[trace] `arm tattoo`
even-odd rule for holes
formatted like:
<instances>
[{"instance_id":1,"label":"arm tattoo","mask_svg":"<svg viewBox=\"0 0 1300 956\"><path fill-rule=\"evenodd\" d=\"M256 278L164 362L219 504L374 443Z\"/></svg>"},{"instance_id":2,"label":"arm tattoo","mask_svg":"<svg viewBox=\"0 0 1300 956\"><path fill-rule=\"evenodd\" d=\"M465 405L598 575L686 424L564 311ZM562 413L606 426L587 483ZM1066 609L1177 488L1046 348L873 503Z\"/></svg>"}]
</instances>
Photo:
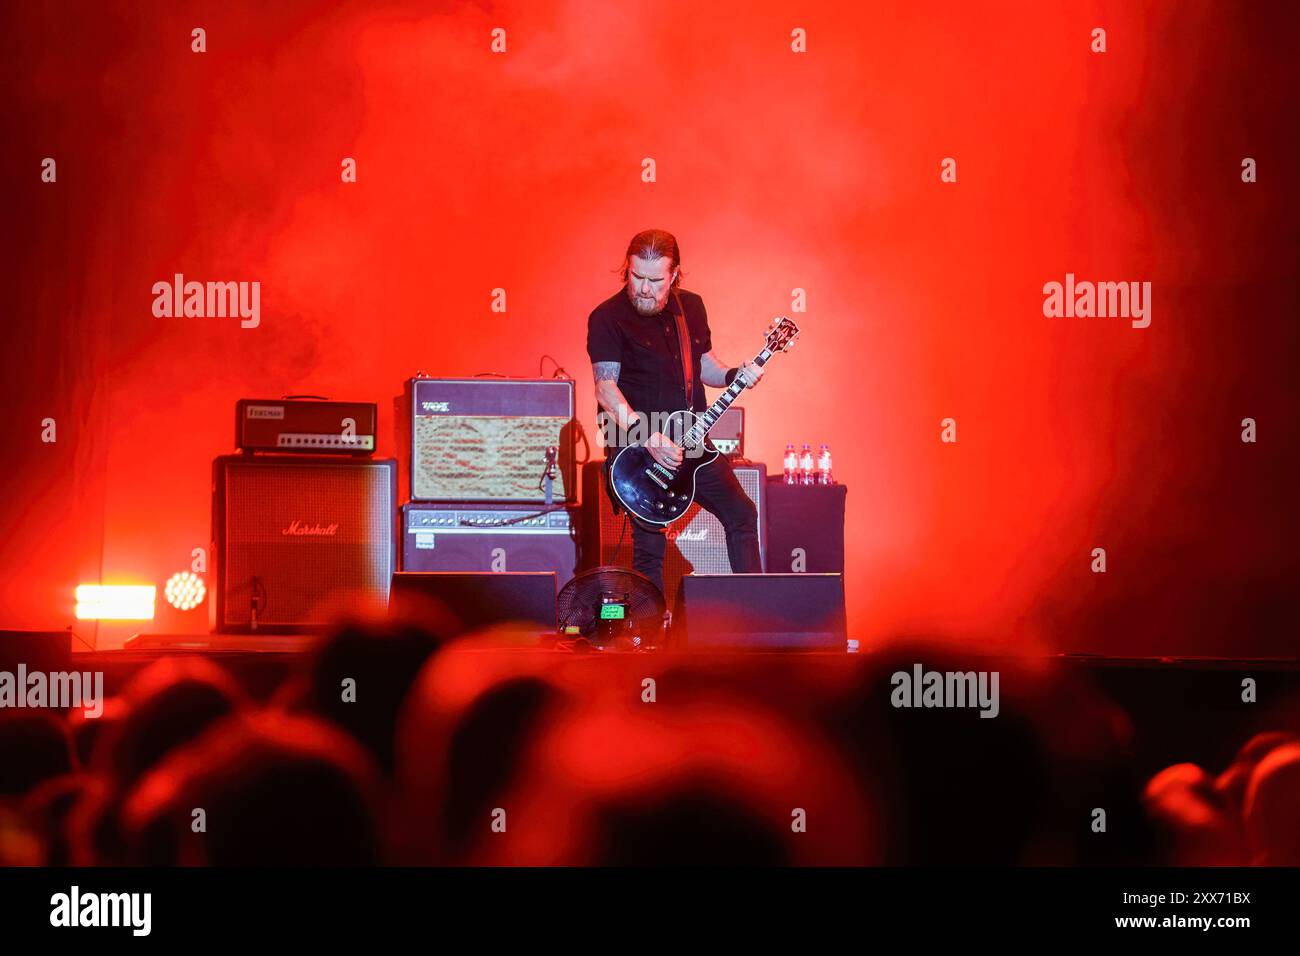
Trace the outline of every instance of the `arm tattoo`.
<instances>
[{"instance_id":1,"label":"arm tattoo","mask_svg":"<svg viewBox=\"0 0 1300 956\"><path fill-rule=\"evenodd\" d=\"M621 367L621 362L594 362L592 367L595 381L598 383L602 381L611 381L617 383Z\"/></svg>"}]
</instances>

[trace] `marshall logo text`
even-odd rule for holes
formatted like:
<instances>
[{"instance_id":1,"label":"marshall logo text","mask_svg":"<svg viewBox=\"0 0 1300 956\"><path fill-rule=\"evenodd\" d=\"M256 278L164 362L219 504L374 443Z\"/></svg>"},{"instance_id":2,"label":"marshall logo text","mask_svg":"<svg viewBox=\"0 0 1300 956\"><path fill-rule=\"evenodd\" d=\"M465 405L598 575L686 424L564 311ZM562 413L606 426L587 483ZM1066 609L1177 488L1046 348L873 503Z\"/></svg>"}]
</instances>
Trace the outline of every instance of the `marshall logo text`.
<instances>
[{"instance_id":1,"label":"marshall logo text","mask_svg":"<svg viewBox=\"0 0 1300 956\"><path fill-rule=\"evenodd\" d=\"M340 525L336 523L325 525L318 523L310 524L296 520L282 530L282 535L289 536L335 536Z\"/></svg>"}]
</instances>

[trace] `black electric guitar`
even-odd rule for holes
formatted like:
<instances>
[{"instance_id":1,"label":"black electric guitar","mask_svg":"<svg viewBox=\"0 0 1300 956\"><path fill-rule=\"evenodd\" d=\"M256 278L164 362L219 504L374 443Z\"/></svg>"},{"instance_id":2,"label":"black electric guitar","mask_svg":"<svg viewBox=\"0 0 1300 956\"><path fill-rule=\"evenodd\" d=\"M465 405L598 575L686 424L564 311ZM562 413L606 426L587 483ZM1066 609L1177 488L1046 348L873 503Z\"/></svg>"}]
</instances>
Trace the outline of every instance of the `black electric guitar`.
<instances>
[{"instance_id":1,"label":"black electric guitar","mask_svg":"<svg viewBox=\"0 0 1300 956\"><path fill-rule=\"evenodd\" d=\"M720 453L707 439L707 433L745 388L744 384L738 380L732 383L705 412L698 414L688 409L673 413L659 430L683 450L683 460L675 469L657 463L643 442L628 445L618 452L609 467L610 488L623 508L636 519L648 525L665 527L683 516L694 500L697 471L713 462ZM799 333L797 324L783 316L776 319L767 331L765 348L752 360L761 368L775 353L789 350Z\"/></svg>"}]
</instances>

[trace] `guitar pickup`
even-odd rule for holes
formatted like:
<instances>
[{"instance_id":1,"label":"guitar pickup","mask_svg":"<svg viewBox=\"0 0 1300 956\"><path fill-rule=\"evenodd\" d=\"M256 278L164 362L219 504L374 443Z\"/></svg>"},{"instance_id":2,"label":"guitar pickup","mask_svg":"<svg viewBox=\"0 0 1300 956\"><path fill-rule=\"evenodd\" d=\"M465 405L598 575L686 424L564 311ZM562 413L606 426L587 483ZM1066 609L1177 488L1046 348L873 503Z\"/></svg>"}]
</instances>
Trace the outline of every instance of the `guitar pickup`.
<instances>
[{"instance_id":1,"label":"guitar pickup","mask_svg":"<svg viewBox=\"0 0 1300 956\"><path fill-rule=\"evenodd\" d=\"M654 473L652 469L646 469L645 473L650 479L652 481L663 490L667 490L668 485L664 480Z\"/></svg>"}]
</instances>

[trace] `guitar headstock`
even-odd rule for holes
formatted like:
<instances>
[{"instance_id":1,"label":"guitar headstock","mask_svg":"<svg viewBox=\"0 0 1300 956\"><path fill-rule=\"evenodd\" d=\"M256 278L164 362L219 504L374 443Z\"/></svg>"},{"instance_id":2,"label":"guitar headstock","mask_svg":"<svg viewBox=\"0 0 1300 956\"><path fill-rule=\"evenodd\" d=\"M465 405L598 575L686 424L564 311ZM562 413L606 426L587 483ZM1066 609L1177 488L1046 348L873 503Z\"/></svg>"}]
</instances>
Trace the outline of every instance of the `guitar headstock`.
<instances>
[{"instance_id":1,"label":"guitar headstock","mask_svg":"<svg viewBox=\"0 0 1300 956\"><path fill-rule=\"evenodd\" d=\"M767 347L772 353L788 351L800 333L799 329L794 321L785 316L779 316L772 322L765 334Z\"/></svg>"}]
</instances>

